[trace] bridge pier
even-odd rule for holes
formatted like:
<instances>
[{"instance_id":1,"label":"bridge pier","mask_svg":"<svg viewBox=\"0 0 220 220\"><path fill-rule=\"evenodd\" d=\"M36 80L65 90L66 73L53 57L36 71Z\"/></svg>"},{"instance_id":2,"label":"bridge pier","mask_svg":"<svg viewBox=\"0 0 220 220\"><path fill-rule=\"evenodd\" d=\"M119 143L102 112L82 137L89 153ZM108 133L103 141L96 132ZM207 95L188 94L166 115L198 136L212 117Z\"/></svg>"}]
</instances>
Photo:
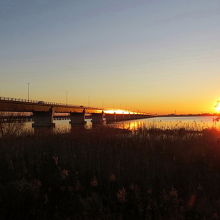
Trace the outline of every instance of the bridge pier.
<instances>
[{"instance_id":1,"label":"bridge pier","mask_svg":"<svg viewBox=\"0 0 220 220\"><path fill-rule=\"evenodd\" d=\"M33 112L33 118L34 124L33 122L32 127L36 128L40 128L42 127L47 128L51 128L55 127L55 123L53 123L53 119L54 111L52 109L49 111L37 111Z\"/></svg>"},{"instance_id":2,"label":"bridge pier","mask_svg":"<svg viewBox=\"0 0 220 220\"><path fill-rule=\"evenodd\" d=\"M112 114L106 114L106 122L109 123L116 122L117 116L116 118L116 113Z\"/></svg>"},{"instance_id":3,"label":"bridge pier","mask_svg":"<svg viewBox=\"0 0 220 220\"><path fill-rule=\"evenodd\" d=\"M126 120L126 115L124 114L116 114L116 121L122 121Z\"/></svg>"},{"instance_id":4,"label":"bridge pier","mask_svg":"<svg viewBox=\"0 0 220 220\"><path fill-rule=\"evenodd\" d=\"M106 123L106 120L104 112L100 113L92 113L92 123L95 125L102 125Z\"/></svg>"},{"instance_id":5,"label":"bridge pier","mask_svg":"<svg viewBox=\"0 0 220 220\"><path fill-rule=\"evenodd\" d=\"M75 125L84 125L86 124L85 117L85 110L81 113L70 113L70 123L72 126Z\"/></svg>"}]
</instances>

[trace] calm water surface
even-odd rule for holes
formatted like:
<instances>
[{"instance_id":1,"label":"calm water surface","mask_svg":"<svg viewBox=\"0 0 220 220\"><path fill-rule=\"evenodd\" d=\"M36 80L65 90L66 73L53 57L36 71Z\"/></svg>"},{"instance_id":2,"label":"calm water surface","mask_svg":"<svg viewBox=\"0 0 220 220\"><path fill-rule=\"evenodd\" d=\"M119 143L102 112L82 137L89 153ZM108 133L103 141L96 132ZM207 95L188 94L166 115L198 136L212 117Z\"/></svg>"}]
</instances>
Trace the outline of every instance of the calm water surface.
<instances>
[{"instance_id":1,"label":"calm water surface","mask_svg":"<svg viewBox=\"0 0 220 220\"><path fill-rule=\"evenodd\" d=\"M184 128L194 130L200 130L208 128L216 128L220 130L220 120L218 123L212 120L216 117L210 116L197 116L195 117L162 117L143 119L118 122L106 125L104 126L127 129L132 130L137 130L137 129L142 127L151 128L170 129L177 128ZM67 132L71 130L71 127L69 123L69 120L55 120L56 128L55 126L55 131L63 132ZM25 129L33 131L32 125L32 122L27 122L29 123L25 123ZM92 125L91 120L88 119L86 124L85 127L87 129L91 129ZM74 126L72 129L74 130Z\"/></svg>"},{"instance_id":2,"label":"calm water surface","mask_svg":"<svg viewBox=\"0 0 220 220\"><path fill-rule=\"evenodd\" d=\"M116 124L112 125L119 128L123 128L132 130L136 130L141 127L152 128L168 129L183 128L193 130L201 130L209 128L215 128L220 130L220 121L218 122L214 121L213 119L217 118L216 117L210 116L195 116L193 117L160 117L145 119L130 121L114 123Z\"/></svg>"}]
</instances>

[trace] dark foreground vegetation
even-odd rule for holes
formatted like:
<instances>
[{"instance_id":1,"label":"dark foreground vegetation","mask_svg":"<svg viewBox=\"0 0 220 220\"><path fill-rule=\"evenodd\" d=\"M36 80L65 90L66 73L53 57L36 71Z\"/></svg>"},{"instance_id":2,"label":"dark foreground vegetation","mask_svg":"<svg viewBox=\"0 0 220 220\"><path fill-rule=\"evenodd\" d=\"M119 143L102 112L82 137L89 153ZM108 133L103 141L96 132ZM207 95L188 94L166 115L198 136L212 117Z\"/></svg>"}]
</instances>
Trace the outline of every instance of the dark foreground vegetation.
<instances>
[{"instance_id":1,"label":"dark foreground vegetation","mask_svg":"<svg viewBox=\"0 0 220 220\"><path fill-rule=\"evenodd\" d=\"M44 220L49 219L66 220L77 219L81 220L94 219L120 220L131 219L219 219L220 213L220 145L217 130L206 130L201 132L189 131L182 129L173 130L143 129L133 134L123 130L108 128L97 128L92 130L75 132L71 134L59 134L10 136L10 135L0 138L0 219Z\"/></svg>"}]
</instances>

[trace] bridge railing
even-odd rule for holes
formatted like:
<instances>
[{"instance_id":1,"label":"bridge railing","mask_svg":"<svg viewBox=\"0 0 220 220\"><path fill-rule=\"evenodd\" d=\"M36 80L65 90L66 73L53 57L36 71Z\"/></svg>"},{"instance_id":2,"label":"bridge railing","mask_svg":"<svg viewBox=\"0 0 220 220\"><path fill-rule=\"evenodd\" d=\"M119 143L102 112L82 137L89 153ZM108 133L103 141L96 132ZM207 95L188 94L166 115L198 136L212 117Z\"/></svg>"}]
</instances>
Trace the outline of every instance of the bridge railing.
<instances>
[{"instance_id":1,"label":"bridge railing","mask_svg":"<svg viewBox=\"0 0 220 220\"><path fill-rule=\"evenodd\" d=\"M30 100L18 98L2 97L0 97L0 100L8 101L12 101L19 102L28 103L41 104L60 105L64 106L66 104L51 102L44 101Z\"/></svg>"},{"instance_id":2,"label":"bridge railing","mask_svg":"<svg viewBox=\"0 0 220 220\"><path fill-rule=\"evenodd\" d=\"M75 107L83 108L92 109L96 109L98 108L88 107L76 105L69 105L61 103L51 102L44 101L30 100L18 98L2 97L0 97L0 102L1 100L6 101L12 101L17 102L28 103L32 104L47 105L60 106Z\"/></svg>"}]
</instances>

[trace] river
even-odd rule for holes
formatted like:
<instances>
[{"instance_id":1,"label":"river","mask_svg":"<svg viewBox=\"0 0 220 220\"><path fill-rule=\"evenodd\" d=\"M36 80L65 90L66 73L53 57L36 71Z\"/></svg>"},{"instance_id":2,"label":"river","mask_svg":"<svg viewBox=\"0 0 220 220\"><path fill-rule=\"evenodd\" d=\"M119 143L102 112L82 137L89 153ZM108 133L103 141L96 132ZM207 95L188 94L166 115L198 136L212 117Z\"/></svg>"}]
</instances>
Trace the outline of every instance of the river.
<instances>
[{"instance_id":1,"label":"river","mask_svg":"<svg viewBox=\"0 0 220 220\"><path fill-rule=\"evenodd\" d=\"M131 120L104 125L107 126L132 130L136 130L139 128L143 127L152 128L169 129L182 128L194 130L200 130L208 128L215 128L220 130L220 122L213 121L214 117L212 116L193 116L189 117L160 117L143 119L135 120ZM55 131L63 132L67 132L71 130L71 125L69 124L69 120L58 120L54 121L56 125L55 127ZM27 130L31 131L33 130L32 126L32 122L26 122L24 128ZM92 125L91 120L87 119L87 122L85 126L86 129L92 129Z\"/></svg>"}]
</instances>

